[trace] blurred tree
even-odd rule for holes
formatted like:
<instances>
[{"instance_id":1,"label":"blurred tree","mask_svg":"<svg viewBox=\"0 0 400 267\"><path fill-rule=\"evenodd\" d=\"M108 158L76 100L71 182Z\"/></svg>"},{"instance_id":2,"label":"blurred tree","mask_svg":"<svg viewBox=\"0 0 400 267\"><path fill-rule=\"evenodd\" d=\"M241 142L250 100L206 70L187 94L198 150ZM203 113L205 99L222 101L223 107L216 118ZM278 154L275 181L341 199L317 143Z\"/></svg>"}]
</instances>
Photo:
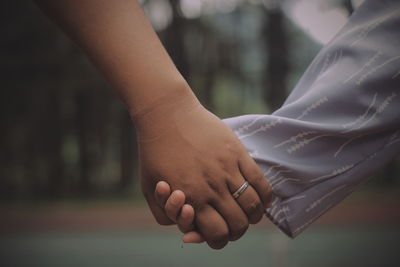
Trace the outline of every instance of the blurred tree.
<instances>
[{"instance_id":1,"label":"blurred tree","mask_svg":"<svg viewBox=\"0 0 400 267\"><path fill-rule=\"evenodd\" d=\"M133 126L126 111L100 76L78 48L74 45L36 9L31 1L17 0L7 3L7 8L0 9L0 35L0 73L3 88L0 92L0 196L6 200L14 198L29 199L48 197L94 196L98 194L116 194L129 193L136 182L137 166L137 150ZM254 110L264 112L267 105L272 111L280 107L288 92L288 80L296 80L305 69L318 47L295 27L287 23L277 0L225 2L213 1L202 1L197 16L187 17L181 8L181 0L146 0L144 4L155 3L172 9L161 14L157 9L153 16L164 16L165 27L159 31L159 35L178 68L206 107L225 116ZM394 162L383 171L387 185L395 184L399 172L398 163ZM350 14L353 10L349 0L335 0L336 9L338 4ZM264 106L259 96L263 94ZM261 31L261 39L256 35Z\"/></svg>"},{"instance_id":2,"label":"blurred tree","mask_svg":"<svg viewBox=\"0 0 400 267\"><path fill-rule=\"evenodd\" d=\"M19 197L26 198L72 196L77 194L88 196L95 193L101 188L108 188L105 192L113 193L112 188L122 189L131 186L134 181L136 164L135 139L132 128L132 124L128 122L127 115L115 97L111 97L111 91L86 59L84 55L49 22L30 1L13 1L6 9L1 9L2 34L0 55L2 60L0 65L2 82L4 87L0 94L0 122L3 128L0 132L0 142L2 149L0 153L0 191L7 199ZM120 173L112 171L113 162L122 162Z\"/></svg>"},{"instance_id":3,"label":"blurred tree","mask_svg":"<svg viewBox=\"0 0 400 267\"><path fill-rule=\"evenodd\" d=\"M190 72L189 65L186 54L186 50L184 42L185 32L186 20L181 14L179 7L179 0L170 0L170 4L172 8L172 20L170 24L167 28L163 37L164 45L169 54L172 58L174 62L178 69L185 79L189 79Z\"/></svg>"},{"instance_id":4,"label":"blurred tree","mask_svg":"<svg viewBox=\"0 0 400 267\"><path fill-rule=\"evenodd\" d=\"M288 39L285 26L285 19L279 4L266 8L267 18L265 21L264 34L266 39L265 44L265 48L267 52L267 67L265 79L265 101L272 110L275 110L282 105L288 93L287 86L287 79L289 71L288 46Z\"/></svg>"}]
</instances>

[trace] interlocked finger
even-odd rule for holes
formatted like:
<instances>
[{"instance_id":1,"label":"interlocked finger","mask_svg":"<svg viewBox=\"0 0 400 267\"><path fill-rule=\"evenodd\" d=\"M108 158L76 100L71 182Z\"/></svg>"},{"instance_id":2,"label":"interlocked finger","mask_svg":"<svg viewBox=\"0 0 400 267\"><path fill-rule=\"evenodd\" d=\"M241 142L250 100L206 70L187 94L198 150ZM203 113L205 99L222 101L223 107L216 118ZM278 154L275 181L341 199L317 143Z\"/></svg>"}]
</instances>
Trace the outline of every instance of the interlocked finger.
<instances>
[{"instance_id":1,"label":"interlocked finger","mask_svg":"<svg viewBox=\"0 0 400 267\"><path fill-rule=\"evenodd\" d=\"M238 239L245 233L249 226L249 222L246 214L235 200L230 196L228 191L227 194L219 201L214 204L215 208L219 212L226 222L228 226L229 230L229 235L230 241L234 241Z\"/></svg>"},{"instance_id":2,"label":"interlocked finger","mask_svg":"<svg viewBox=\"0 0 400 267\"><path fill-rule=\"evenodd\" d=\"M172 221L177 222L178 216L181 209L185 203L185 195L182 191L178 190L174 190L168 199L165 204L165 211L167 215Z\"/></svg>"},{"instance_id":3,"label":"interlocked finger","mask_svg":"<svg viewBox=\"0 0 400 267\"><path fill-rule=\"evenodd\" d=\"M273 195L272 190L267 180L264 176L263 172L261 170L252 158L245 152L239 162L239 167L241 174L244 178L253 188L257 193L263 204L264 208L267 208L271 206Z\"/></svg>"},{"instance_id":4,"label":"interlocked finger","mask_svg":"<svg viewBox=\"0 0 400 267\"><path fill-rule=\"evenodd\" d=\"M192 206L188 204L184 204L179 214L177 219L177 223L179 228L182 233L186 233L193 230L194 228L194 223L193 225L195 213L193 208Z\"/></svg>"},{"instance_id":5,"label":"interlocked finger","mask_svg":"<svg viewBox=\"0 0 400 267\"><path fill-rule=\"evenodd\" d=\"M243 178L230 182L233 184L229 185L231 193L232 191L232 197L239 205L247 216L249 222L252 224L258 223L261 219L264 213L264 209L261 201L257 193L250 184L248 184ZM237 198L234 198L233 194L238 193L235 197Z\"/></svg>"},{"instance_id":6,"label":"interlocked finger","mask_svg":"<svg viewBox=\"0 0 400 267\"><path fill-rule=\"evenodd\" d=\"M228 243L229 239L229 231L228 227L226 223L219 213L211 206L204 206L200 211L196 212L196 217L195 219L197 228L206 241L210 247L216 249L220 249L224 247Z\"/></svg>"},{"instance_id":7,"label":"interlocked finger","mask_svg":"<svg viewBox=\"0 0 400 267\"><path fill-rule=\"evenodd\" d=\"M156 186L154 196L154 198L158 206L163 209L164 208L168 198L169 198L171 194L171 190L169 184L164 181L161 181L156 184Z\"/></svg>"}]
</instances>

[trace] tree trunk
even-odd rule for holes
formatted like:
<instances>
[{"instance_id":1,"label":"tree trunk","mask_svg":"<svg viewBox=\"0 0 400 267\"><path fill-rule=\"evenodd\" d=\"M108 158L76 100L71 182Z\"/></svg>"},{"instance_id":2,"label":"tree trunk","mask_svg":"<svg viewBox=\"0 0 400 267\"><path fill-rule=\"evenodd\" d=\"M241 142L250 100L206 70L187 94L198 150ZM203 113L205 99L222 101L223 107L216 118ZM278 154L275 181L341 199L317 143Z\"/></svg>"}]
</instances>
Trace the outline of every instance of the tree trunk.
<instances>
[{"instance_id":1,"label":"tree trunk","mask_svg":"<svg viewBox=\"0 0 400 267\"><path fill-rule=\"evenodd\" d=\"M87 94L87 92L82 92L83 88L82 91L78 92L76 96L76 103L77 107L76 120L77 125L76 127L77 131L77 135L79 150L79 165L78 167L79 173L78 192L84 195L89 194L92 190L91 180L92 172L92 162L93 160L90 149L90 140L89 136L90 128L89 122L90 118L89 116L90 106L90 98Z\"/></svg>"},{"instance_id":2,"label":"tree trunk","mask_svg":"<svg viewBox=\"0 0 400 267\"><path fill-rule=\"evenodd\" d=\"M179 0L171 0L170 3L173 10L173 16L172 21L170 25L166 31L165 39L164 40L166 49L173 60L177 68L185 79L189 79L189 64L185 55L184 36L185 19L179 13Z\"/></svg>"},{"instance_id":3,"label":"tree trunk","mask_svg":"<svg viewBox=\"0 0 400 267\"><path fill-rule=\"evenodd\" d=\"M267 64L265 96L265 101L271 110L275 110L282 105L287 95L287 82L286 84L289 69L288 56L288 40L284 23L284 17L280 8L275 8L272 10L267 10L268 17L267 17L265 29L266 42L265 42L267 53Z\"/></svg>"}]
</instances>

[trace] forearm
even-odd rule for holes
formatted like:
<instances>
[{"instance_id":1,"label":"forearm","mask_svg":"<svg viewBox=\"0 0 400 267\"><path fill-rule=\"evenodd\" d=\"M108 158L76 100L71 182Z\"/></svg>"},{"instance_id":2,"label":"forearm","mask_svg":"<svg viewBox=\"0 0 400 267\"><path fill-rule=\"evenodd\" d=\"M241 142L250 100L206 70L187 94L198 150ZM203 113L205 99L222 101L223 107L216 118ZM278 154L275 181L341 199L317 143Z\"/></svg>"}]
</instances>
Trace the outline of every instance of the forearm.
<instances>
[{"instance_id":1,"label":"forearm","mask_svg":"<svg viewBox=\"0 0 400 267\"><path fill-rule=\"evenodd\" d=\"M197 103L196 99L189 87L174 65L145 16L137 0L116 0L112 1L102 0L36 0L39 6L83 49L119 94L127 106L132 117L136 120L146 113L160 107L161 102L167 110L176 103L190 102Z\"/></svg>"}]
</instances>

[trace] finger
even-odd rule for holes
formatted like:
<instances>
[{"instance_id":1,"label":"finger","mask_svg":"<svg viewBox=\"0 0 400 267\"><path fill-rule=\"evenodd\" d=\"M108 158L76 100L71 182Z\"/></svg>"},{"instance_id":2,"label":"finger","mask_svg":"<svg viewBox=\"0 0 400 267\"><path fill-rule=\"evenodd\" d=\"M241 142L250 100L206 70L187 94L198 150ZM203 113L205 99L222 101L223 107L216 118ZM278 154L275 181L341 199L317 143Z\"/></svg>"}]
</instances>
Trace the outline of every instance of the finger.
<instances>
[{"instance_id":1,"label":"finger","mask_svg":"<svg viewBox=\"0 0 400 267\"><path fill-rule=\"evenodd\" d=\"M175 222L168 218L167 214L165 213L163 209L158 206L155 201L154 197L150 197L145 195L145 197L149 206L150 209L158 224L163 225L168 225L175 224L173 223Z\"/></svg>"},{"instance_id":2,"label":"finger","mask_svg":"<svg viewBox=\"0 0 400 267\"><path fill-rule=\"evenodd\" d=\"M154 197L156 202L159 206L159 207L164 208L167 200L171 193L171 191L170 187L168 183L164 181L161 181L156 184L156 185Z\"/></svg>"},{"instance_id":3,"label":"finger","mask_svg":"<svg viewBox=\"0 0 400 267\"><path fill-rule=\"evenodd\" d=\"M213 204L216 209L221 215L227 223L229 230L230 241L234 241L240 238L247 230L249 226L249 221L246 214L235 200L231 197L230 193L227 188L226 195L219 201ZM253 216L255 215L250 215Z\"/></svg>"},{"instance_id":4,"label":"finger","mask_svg":"<svg viewBox=\"0 0 400 267\"><path fill-rule=\"evenodd\" d=\"M192 232L188 232L183 235L182 240L185 243L203 243L205 240L203 236L199 233L195 231L190 231Z\"/></svg>"},{"instance_id":5,"label":"finger","mask_svg":"<svg viewBox=\"0 0 400 267\"><path fill-rule=\"evenodd\" d=\"M239 196L238 198L234 199L231 194L231 199L236 202L240 206L247 216L248 220L251 224L255 224L259 222L262 218L264 211L263 205L256 191L255 191L250 184ZM233 194L242 185L246 182L242 176L238 178L228 182L228 186L230 187L230 190Z\"/></svg>"},{"instance_id":6,"label":"finger","mask_svg":"<svg viewBox=\"0 0 400 267\"><path fill-rule=\"evenodd\" d=\"M198 229L200 233L205 239L207 243L211 248L216 249L220 249L224 247L228 243L229 239L229 230L227 224L221 216L212 206L206 206L199 210L196 214L195 222Z\"/></svg>"},{"instance_id":7,"label":"finger","mask_svg":"<svg viewBox=\"0 0 400 267\"><path fill-rule=\"evenodd\" d=\"M176 190L174 191L173 191L169 198L167 200L165 206L165 211L167 215L172 221L176 222L177 220L178 215L181 209L185 203L185 194L180 190Z\"/></svg>"},{"instance_id":8,"label":"finger","mask_svg":"<svg viewBox=\"0 0 400 267\"><path fill-rule=\"evenodd\" d=\"M194 229L194 227L193 223L195 214L194 210L192 206L188 204L184 204L178 216L177 221L178 226L181 231L181 232L186 233Z\"/></svg>"},{"instance_id":9,"label":"finger","mask_svg":"<svg viewBox=\"0 0 400 267\"><path fill-rule=\"evenodd\" d=\"M262 201L265 209L271 207L272 198L273 198L272 190L267 180L261 170L252 158L246 153L239 161L239 165L240 171L246 181L247 180L257 193L259 197Z\"/></svg>"}]
</instances>

